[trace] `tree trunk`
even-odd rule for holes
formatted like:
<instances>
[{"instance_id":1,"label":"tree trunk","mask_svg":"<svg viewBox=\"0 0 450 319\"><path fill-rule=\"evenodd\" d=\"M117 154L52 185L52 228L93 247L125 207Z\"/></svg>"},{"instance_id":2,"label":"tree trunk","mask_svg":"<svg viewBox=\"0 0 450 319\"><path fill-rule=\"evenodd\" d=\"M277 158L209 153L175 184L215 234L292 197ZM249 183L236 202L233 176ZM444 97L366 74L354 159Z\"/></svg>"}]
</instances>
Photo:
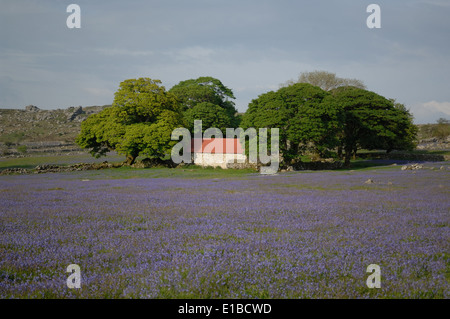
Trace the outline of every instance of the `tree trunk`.
<instances>
[{"instance_id":1,"label":"tree trunk","mask_svg":"<svg viewBox=\"0 0 450 319\"><path fill-rule=\"evenodd\" d=\"M350 168L351 164L350 162L351 158L351 156L352 155L348 154L349 155L345 154L344 167L349 168Z\"/></svg>"},{"instance_id":2,"label":"tree trunk","mask_svg":"<svg viewBox=\"0 0 450 319\"><path fill-rule=\"evenodd\" d=\"M341 161L343 158L343 151L342 146L338 146L337 152L338 156L338 157Z\"/></svg>"},{"instance_id":3,"label":"tree trunk","mask_svg":"<svg viewBox=\"0 0 450 319\"><path fill-rule=\"evenodd\" d=\"M348 168L351 166L350 162L352 155L352 148L351 146L349 147L345 147L344 162L344 166Z\"/></svg>"},{"instance_id":4,"label":"tree trunk","mask_svg":"<svg viewBox=\"0 0 450 319\"><path fill-rule=\"evenodd\" d=\"M128 154L126 160L128 165L133 165L135 161L136 157L137 156L135 156Z\"/></svg>"}]
</instances>

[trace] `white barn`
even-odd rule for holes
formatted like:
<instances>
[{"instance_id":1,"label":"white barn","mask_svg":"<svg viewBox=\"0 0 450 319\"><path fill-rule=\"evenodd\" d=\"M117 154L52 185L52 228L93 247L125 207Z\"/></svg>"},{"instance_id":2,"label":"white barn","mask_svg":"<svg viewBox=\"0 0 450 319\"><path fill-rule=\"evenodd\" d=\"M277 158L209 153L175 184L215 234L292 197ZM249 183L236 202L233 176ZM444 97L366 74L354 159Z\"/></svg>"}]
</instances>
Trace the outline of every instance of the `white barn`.
<instances>
[{"instance_id":1,"label":"white barn","mask_svg":"<svg viewBox=\"0 0 450 319\"><path fill-rule=\"evenodd\" d=\"M236 138L206 138L202 139L192 139L191 144L191 152L194 164L201 166L207 166L220 167L225 169L228 168L227 164L232 163L244 163L246 160L246 156L244 153L244 149L241 145L240 140Z\"/></svg>"}]
</instances>

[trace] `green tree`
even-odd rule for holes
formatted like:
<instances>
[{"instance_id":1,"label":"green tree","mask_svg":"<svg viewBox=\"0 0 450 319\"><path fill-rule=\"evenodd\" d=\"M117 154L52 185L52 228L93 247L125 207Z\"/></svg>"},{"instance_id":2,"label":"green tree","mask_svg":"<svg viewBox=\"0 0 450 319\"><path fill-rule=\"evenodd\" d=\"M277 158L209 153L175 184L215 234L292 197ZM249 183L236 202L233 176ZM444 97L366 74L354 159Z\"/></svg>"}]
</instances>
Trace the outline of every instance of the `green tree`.
<instances>
[{"instance_id":1,"label":"green tree","mask_svg":"<svg viewBox=\"0 0 450 319\"><path fill-rule=\"evenodd\" d=\"M447 119L443 118L439 118L436 122L437 123L434 128L434 133L433 135L441 139L446 139L450 134L450 121Z\"/></svg>"},{"instance_id":2,"label":"green tree","mask_svg":"<svg viewBox=\"0 0 450 319\"><path fill-rule=\"evenodd\" d=\"M373 149L384 149L388 150L397 149L410 149L414 142L416 132L413 124L411 116L404 106L399 104L395 106L393 101L385 98L373 92L354 87L341 87L332 90L330 95L323 101L331 106L330 107L339 111L342 115L342 131L337 135L340 139L340 146L345 152L344 158L346 166L349 166L351 158L356 155L358 148Z\"/></svg>"},{"instance_id":3,"label":"green tree","mask_svg":"<svg viewBox=\"0 0 450 319\"><path fill-rule=\"evenodd\" d=\"M200 117L195 119L204 121L205 123L211 120L210 119L209 112L205 113L197 108L197 110L192 112L186 113L197 105L203 103L201 109L204 109L207 105L211 107L214 105L224 109L229 119L229 127L237 127L238 123L238 118L236 118L237 111L234 103L231 99L235 99L234 95L231 89L227 88L220 80L212 77L198 77L200 78L181 81L170 89L169 92L175 94L181 104L183 113L191 120L190 116L194 114L198 116L205 114L205 118ZM193 122L188 124L193 127ZM215 106L214 109L218 109Z\"/></svg>"},{"instance_id":4,"label":"green tree","mask_svg":"<svg viewBox=\"0 0 450 319\"><path fill-rule=\"evenodd\" d=\"M126 156L128 164L133 164L139 155L145 155L153 157L164 157L176 142L171 140L171 134L173 130L183 124L179 103L174 95L166 91L159 80L153 80L149 78L127 79L120 83L120 87L116 93L113 105L96 114L90 116L81 124L81 131L76 141L81 147L89 149L91 154L96 157L104 155L109 151L114 150Z\"/></svg>"},{"instance_id":5,"label":"green tree","mask_svg":"<svg viewBox=\"0 0 450 319\"><path fill-rule=\"evenodd\" d=\"M97 157L104 156L107 152L115 150L117 145L122 139L122 138L125 133L125 126L117 117L118 109L114 107L109 107L104 109L99 113L90 115L81 125L81 131L76 139L76 143L82 147L88 149L92 156Z\"/></svg>"},{"instance_id":6,"label":"green tree","mask_svg":"<svg viewBox=\"0 0 450 319\"><path fill-rule=\"evenodd\" d=\"M299 83L286 87L282 87L277 92L271 91L261 95L250 103L247 112L243 115L242 126L246 128L252 127L257 128L280 128L280 151L283 155L283 160L288 161L299 156L306 148L308 144L312 144L315 151L322 155L327 149L335 147L337 142L336 135L340 127L339 112L322 102L330 94L316 86L304 83Z\"/></svg>"},{"instance_id":7,"label":"green tree","mask_svg":"<svg viewBox=\"0 0 450 319\"><path fill-rule=\"evenodd\" d=\"M208 102L202 102L187 110L184 114L184 118L187 124L187 128L192 132L194 131L194 120L202 119L202 129L203 133L207 128L212 128L212 127L220 129L223 132L225 132L227 128L231 127L231 120L226 110L215 104Z\"/></svg>"},{"instance_id":8,"label":"green tree","mask_svg":"<svg viewBox=\"0 0 450 319\"><path fill-rule=\"evenodd\" d=\"M344 86L352 86L364 89L366 88L364 84L361 80L344 78L337 77L335 73L324 71L314 71L310 72L305 72L301 73L296 81L290 80L281 86L287 86L291 85L295 83L308 83L321 88L326 91L329 91L336 88Z\"/></svg>"},{"instance_id":9,"label":"green tree","mask_svg":"<svg viewBox=\"0 0 450 319\"><path fill-rule=\"evenodd\" d=\"M392 129L395 133L395 137L390 140L386 140L384 149L389 153L393 150L412 150L416 148L417 144L417 140L418 128L413 122L414 118L410 111L406 107L405 105L397 102L393 99L391 99L395 109L394 116L392 123L391 122Z\"/></svg>"}]
</instances>

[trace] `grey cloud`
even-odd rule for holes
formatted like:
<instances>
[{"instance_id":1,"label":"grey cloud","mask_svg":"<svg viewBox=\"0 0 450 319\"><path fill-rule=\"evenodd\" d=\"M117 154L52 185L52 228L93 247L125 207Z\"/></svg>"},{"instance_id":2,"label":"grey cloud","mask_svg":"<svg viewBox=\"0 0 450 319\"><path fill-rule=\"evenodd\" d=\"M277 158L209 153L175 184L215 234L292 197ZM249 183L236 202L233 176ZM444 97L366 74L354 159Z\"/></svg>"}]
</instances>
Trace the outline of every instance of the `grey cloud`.
<instances>
[{"instance_id":1,"label":"grey cloud","mask_svg":"<svg viewBox=\"0 0 450 319\"><path fill-rule=\"evenodd\" d=\"M349 0L337 1L326 0L318 1L262 0L258 1L216 0L92 1L78 0L82 13L82 29L70 31L65 25L67 14L64 8L74 1L26 0L20 1L6 0L0 3L0 75L1 107L23 107L23 103L32 103L44 108L112 103L113 93L123 79L144 76L161 79L167 88L180 81L204 75L216 76L235 92L237 107L244 112L248 103L260 94L277 87L281 83L297 77L300 72L320 69L335 72L340 76L362 79L374 91L410 106L417 115L416 120L426 119L424 103L435 100L444 103L450 100L450 67L448 35L450 33L449 8L444 1L377 1L382 10L382 29L370 30L365 25L367 3Z\"/></svg>"}]
</instances>

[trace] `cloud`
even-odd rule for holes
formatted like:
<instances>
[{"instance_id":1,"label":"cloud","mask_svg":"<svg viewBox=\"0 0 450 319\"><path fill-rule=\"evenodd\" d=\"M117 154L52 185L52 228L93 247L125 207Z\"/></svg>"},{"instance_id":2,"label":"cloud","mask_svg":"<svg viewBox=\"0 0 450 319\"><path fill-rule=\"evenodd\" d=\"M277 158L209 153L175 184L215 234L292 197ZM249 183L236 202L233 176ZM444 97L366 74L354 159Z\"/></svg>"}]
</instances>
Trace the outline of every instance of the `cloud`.
<instances>
[{"instance_id":1,"label":"cloud","mask_svg":"<svg viewBox=\"0 0 450 319\"><path fill-rule=\"evenodd\" d=\"M444 113L447 115L450 115L450 102L438 102L433 100L433 101L428 102L423 104L423 105L425 108Z\"/></svg>"},{"instance_id":2,"label":"cloud","mask_svg":"<svg viewBox=\"0 0 450 319\"><path fill-rule=\"evenodd\" d=\"M241 86L234 89L234 91L239 93L243 92L254 91L259 91L263 92L268 91L278 90L280 86L279 85L271 84L266 84L268 85L263 85L245 86Z\"/></svg>"},{"instance_id":3,"label":"cloud","mask_svg":"<svg viewBox=\"0 0 450 319\"><path fill-rule=\"evenodd\" d=\"M168 55L175 59L175 60L180 62L196 60L197 61L205 61L203 60L208 59L214 54L214 50L211 48L199 46L193 46L189 47L186 47L179 50L173 51L168 52Z\"/></svg>"},{"instance_id":4,"label":"cloud","mask_svg":"<svg viewBox=\"0 0 450 319\"><path fill-rule=\"evenodd\" d=\"M112 48L97 48L93 50L93 51L98 54L108 56L127 56L136 57L149 56L154 54L153 51L135 50L122 49Z\"/></svg>"},{"instance_id":5,"label":"cloud","mask_svg":"<svg viewBox=\"0 0 450 319\"><path fill-rule=\"evenodd\" d=\"M440 118L450 118L450 102L443 102L431 101L424 103L416 103L411 105L410 110L414 116L414 124L421 124L434 123Z\"/></svg>"},{"instance_id":6,"label":"cloud","mask_svg":"<svg viewBox=\"0 0 450 319\"><path fill-rule=\"evenodd\" d=\"M152 61L147 64L141 64L138 75L161 79L168 88L182 81L203 76L211 76L217 78L226 86L233 90L236 98L235 103L239 111L244 112L247 108L249 102L263 93L278 89L280 84L298 75L301 71L314 69L314 66L305 62L301 62L303 56L298 56L298 59L293 59L285 52L279 49L268 49L263 51L245 46L238 45L234 46L197 46L185 47L169 52L162 52L161 56L157 53L154 60L159 63Z\"/></svg>"},{"instance_id":7,"label":"cloud","mask_svg":"<svg viewBox=\"0 0 450 319\"><path fill-rule=\"evenodd\" d=\"M84 88L85 91L94 96L102 97L106 97L111 98L114 96L114 92L112 90L104 88L96 88L91 87L87 88Z\"/></svg>"},{"instance_id":8,"label":"cloud","mask_svg":"<svg viewBox=\"0 0 450 319\"><path fill-rule=\"evenodd\" d=\"M442 7L450 7L450 3L441 1L428 1L430 0L426 1L420 2L426 5L432 5Z\"/></svg>"},{"instance_id":9,"label":"cloud","mask_svg":"<svg viewBox=\"0 0 450 319\"><path fill-rule=\"evenodd\" d=\"M450 31L448 16L450 5L449 0L382 1L382 29L372 30L365 26L367 5L349 0L299 1L239 0L219 1L193 0L111 1L106 5L98 1L80 0L76 3L82 7L82 28L77 30L67 29L66 22L68 1L40 0L0 1L0 107L20 107L31 104L44 108L63 107L73 105L110 104L120 82L127 78L148 77L162 80L167 89L181 81L202 76L212 76L219 79L235 93L237 109L245 111L250 101L265 92L278 89L278 85L296 77L303 71L323 70L334 72L339 76L363 80L369 89L389 98L394 98L411 108L418 122L433 122L440 117L448 117L450 68L448 35Z\"/></svg>"}]
</instances>

